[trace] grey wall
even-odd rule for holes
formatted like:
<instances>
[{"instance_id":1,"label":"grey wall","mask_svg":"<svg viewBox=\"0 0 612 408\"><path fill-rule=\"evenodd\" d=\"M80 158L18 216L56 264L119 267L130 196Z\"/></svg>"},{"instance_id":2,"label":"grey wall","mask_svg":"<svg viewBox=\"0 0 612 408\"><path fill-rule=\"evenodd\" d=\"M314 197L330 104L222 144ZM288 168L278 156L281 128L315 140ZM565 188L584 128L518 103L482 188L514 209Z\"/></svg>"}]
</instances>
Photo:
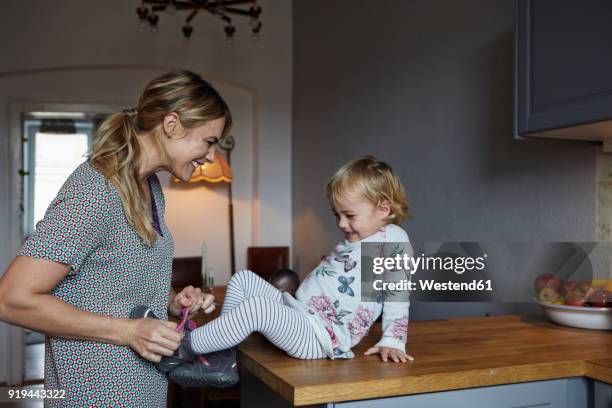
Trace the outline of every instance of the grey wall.
<instances>
[{"instance_id":1,"label":"grey wall","mask_svg":"<svg viewBox=\"0 0 612 408\"><path fill-rule=\"evenodd\" d=\"M461 2L450 0L392 1L371 2L363 0L296 0L294 6L293 175L293 243L294 265L304 277L341 236L336 229L324 193L325 181L345 162L365 154L371 154L391 164L401 177L411 200L415 217L404 224L412 240L483 241L557 241L594 239L595 171L595 146L591 144L547 140L526 141L513 139L512 117L513 101L513 1L470 0ZM456 307L446 304L413 304L413 317L427 318L533 309L528 305L464 304Z\"/></svg>"}]
</instances>

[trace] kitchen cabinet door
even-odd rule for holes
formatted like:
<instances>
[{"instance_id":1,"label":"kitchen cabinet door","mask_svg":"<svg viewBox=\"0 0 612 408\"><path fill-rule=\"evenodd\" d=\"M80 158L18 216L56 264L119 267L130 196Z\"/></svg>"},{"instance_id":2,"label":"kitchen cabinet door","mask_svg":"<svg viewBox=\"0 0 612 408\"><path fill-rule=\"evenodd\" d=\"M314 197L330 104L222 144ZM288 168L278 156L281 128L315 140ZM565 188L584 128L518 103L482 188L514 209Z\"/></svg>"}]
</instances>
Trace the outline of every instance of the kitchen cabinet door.
<instances>
[{"instance_id":1,"label":"kitchen cabinet door","mask_svg":"<svg viewBox=\"0 0 612 408\"><path fill-rule=\"evenodd\" d=\"M515 108L516 130L519 135L526 135L563 128L564 131L555 133L558 137L575 139L601 140L607 135L612 136L612 0L516 0Z\"/></svg>"},{"instance_id":2,"label":"kitchen cabinet door","mask_svg":"<svg viewBox=\"0 0 612 408\"><path fill-rule=\"evenodd\" d=\"M598 381L594 381L594 397L593 408L607 408L612 407L612 385L604 383Z\"/></svg>"},{"instance_id":3,"label":"kitchen cabinet door","mask_svg":"<svg viewBox=\"0 0 612 408\"><path fill-rule=\"evenodd\" d=\"M555 380L503 385L442 392L429 393L397 397L340 403L334 404L334 408L405 408L409 407L430 408L448 407L459 408L512 408L525 407L570 408L581 408L586 405L567 407L568 379Z\"/></svg>"}]
</instances>

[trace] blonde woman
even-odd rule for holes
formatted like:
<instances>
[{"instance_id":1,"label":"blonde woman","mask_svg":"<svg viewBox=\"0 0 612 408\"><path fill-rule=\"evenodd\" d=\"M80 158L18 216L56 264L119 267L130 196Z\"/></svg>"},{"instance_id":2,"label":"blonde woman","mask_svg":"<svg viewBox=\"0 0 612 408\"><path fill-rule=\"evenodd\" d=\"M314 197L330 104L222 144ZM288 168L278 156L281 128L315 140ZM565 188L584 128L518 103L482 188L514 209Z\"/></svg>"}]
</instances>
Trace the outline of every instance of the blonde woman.
<instances>
[{"instance_id":1,"label":"blonde woman","mask_svg":"<svg viewBox=\"0 0 612 408\"><path fill-rule=\"evenodd\" d=\"M156 172L165 169L183 181L189 180L196 165L213 160L215 144L226 135L231 125L231 116L227 105L216 91L198 75L184 70L165 74L149 83L141 95L137 108L112 115L104 122L96 133L90 157L73 172L51 204L36 231L25 243L0 281L0 319L9 323L29 328L46 334L45 383L47 388L65 390L65 399L49 400L50 405L73 406L166 406L167 380L154 366L162 357L173 355L183 336L175 331L176 324L166 321L168 314L178 317L185 307L193 313L203 310L208 313L213 309L213 298L190 286L175 296L170 289L173 241L164 219L164 198ZM132 320L128 318L131 310L138 304L148 305L160 320L145 318Z\"/></svg>"}]
</instances>

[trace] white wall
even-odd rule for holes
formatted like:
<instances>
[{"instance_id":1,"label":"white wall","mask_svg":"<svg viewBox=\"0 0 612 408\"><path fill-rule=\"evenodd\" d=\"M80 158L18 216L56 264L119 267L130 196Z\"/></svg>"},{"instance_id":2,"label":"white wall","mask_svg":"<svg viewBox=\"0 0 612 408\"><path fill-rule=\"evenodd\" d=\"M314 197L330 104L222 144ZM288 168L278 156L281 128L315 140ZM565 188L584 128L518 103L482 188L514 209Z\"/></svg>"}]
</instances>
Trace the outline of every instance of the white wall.
<instances>
[{"instance_id":1,"label":"white wall","mask_svg":"<svg viewBox=\"0 0 612 408\"><path fill-rule=\"evenodd\" d=\"M159 73L171 68L185 68L199 73L244 105L240 110L247 117L237 124L235 136L242 131L250 134L248 144L238 138L235 159L242 155L245 161L234 160L236 175L244 174L244 178L237 182L237 264L240 268L245 245L289 245L291 240L291 83L292 1L264 0L259 2L263 9L262 20L264 24L260 41L253 44L248 35L248 20L236 20L237 31L235 43L230 46L225 43L222 23L211 16L199 15L193 23L195 30L191 44L185 46L180 29L182 22L179 16L162 16L158 35L139 31L135 9L139 2L125 1L62 0L51 2L32 0L5 0L0 7L0 48L4 56L0 60L0 192L0 274L4 271L18 248L16 233L18 222L14 204L19 197L17 189L9 192L18 154L9 150L9 104L16 101L36 102L107 103L133 105L146 82ZM187 200L187 195L197 194L198 186L169 205L169 224L178 244L177 256L198 255L202 237L192 237L194 223L187 228L175 215L190 202L209 202L221 209L226 192L217 188L203 191L199 200ZM0 382L6 381L6 358L9 352L5 326L0 325ZM223 246L227 241L227 232L221 226L220 241ZM175 187L166 185L168 196L178 197ZM218 268L229 273L229 267L219 264ZM243 203L253 198L247 209ZM204 222L206 217L199 217L198 222ZM243 150L249 143L251 151Z\"/></svg>"}]
</instances>

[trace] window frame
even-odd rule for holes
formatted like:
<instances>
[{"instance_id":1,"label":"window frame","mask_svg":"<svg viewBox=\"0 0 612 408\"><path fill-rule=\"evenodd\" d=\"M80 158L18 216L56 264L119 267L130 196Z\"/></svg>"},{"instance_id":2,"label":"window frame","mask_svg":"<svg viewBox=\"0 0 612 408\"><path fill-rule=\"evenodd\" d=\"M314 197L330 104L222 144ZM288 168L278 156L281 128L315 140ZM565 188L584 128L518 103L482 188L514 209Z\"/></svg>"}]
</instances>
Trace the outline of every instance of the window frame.
<instances>
[{"instance_id":1,"label":"window frame","mask_svg":"<svg viewBox=\"0 0 612 408\"><path fill-rule=\"evenodd\" d=\"M22 221L23 221L22 229L25 239L35 231L36 220L34 220L34 213L35 191L36 180L35 169L36 135L39 131L43 118L34 118L24 115L22 123L23 132L22 143L22 193L21 206L23 213ZM87 152L91 149L93 141L94 125L93 118L84 115L84 119L72 119L75 125L76 133L83 133L87 134Z\"/></svg>"}]
</instances>

